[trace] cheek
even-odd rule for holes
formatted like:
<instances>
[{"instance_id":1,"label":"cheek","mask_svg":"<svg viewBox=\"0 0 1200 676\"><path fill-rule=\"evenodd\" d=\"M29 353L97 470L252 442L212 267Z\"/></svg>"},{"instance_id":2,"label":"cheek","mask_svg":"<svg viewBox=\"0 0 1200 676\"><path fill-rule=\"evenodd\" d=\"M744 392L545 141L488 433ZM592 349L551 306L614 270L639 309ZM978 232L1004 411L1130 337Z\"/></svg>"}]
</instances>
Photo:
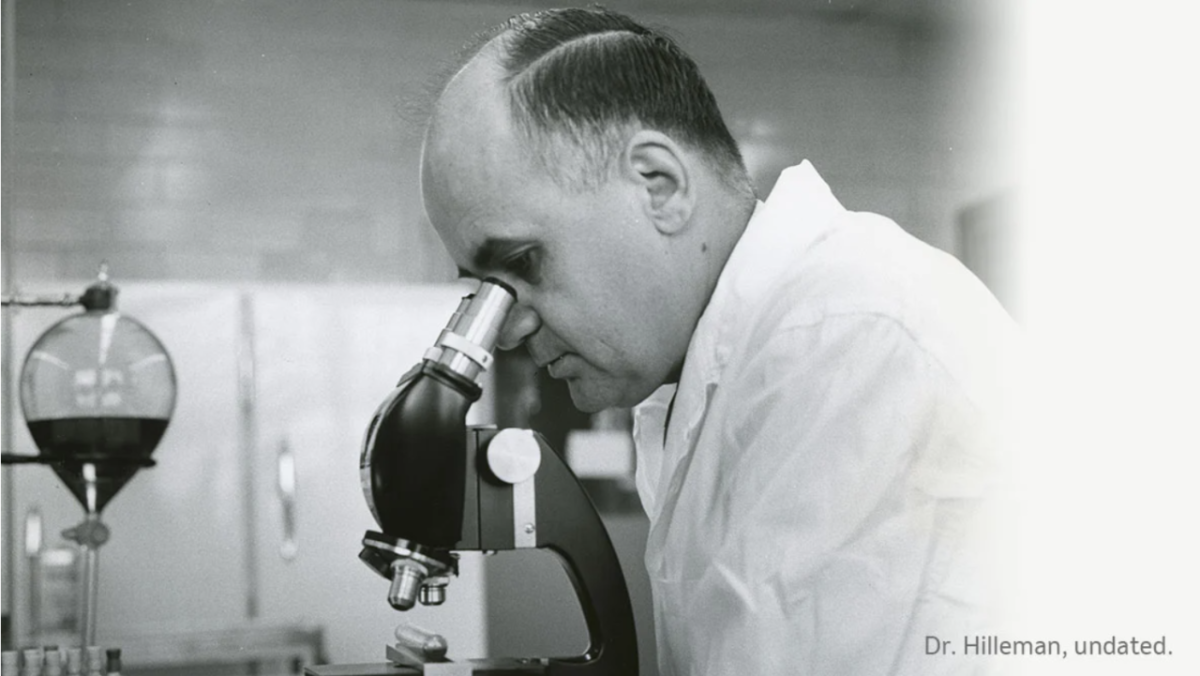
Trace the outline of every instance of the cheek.
<instances>
[{"instance_id":1,"label":"cheek","mask_svg":"<svg viewBox=\"0 0 1200 676\"><path fill-rule=\"evenodd\" d=\"M543 321L594 365L617 370L637 358L630 348L636 346L657 300L653 298L654 281L659 273L654 268L656 248L660 246L647 231L652 225L638 222L635 215L612 209L611 204L598 203L590 206L589 216L566 227L547 259L543 288L539 289L543 304Z\"/></svg>"},{"instance_id":2,"label":"cheek","mask_svg":"<svg viewBox=\"0 0 1200 676\"><path fill-rule=\"evenodd\" d=\"M563 317L569 322L580 349L587 349L593 359L611 369L627 370L642 359L646 334L651 331L655 322L654 313L664 311L652 294L649 277L625 260L624 264L595 266L587 277L580 280L584 286L573 297L573 301L564 304Z\"/></svg>"}]
</instances>

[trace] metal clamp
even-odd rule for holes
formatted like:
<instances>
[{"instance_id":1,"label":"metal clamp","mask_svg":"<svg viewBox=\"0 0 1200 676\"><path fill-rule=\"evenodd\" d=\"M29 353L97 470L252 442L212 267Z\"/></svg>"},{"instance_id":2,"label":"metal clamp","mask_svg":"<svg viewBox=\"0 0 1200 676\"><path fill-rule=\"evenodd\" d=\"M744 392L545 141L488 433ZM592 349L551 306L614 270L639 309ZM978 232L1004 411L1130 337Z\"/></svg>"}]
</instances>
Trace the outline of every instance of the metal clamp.
<instances>
[{"instance_id":1,"label":"metal clamp","mask_svg":"<svg viewBox=\"0 0 1200 676\"><path fill-rule=\"evenodd\" d=\"M438 347L453 349L476 363L484 370L489 370L494 360L491 353L462 336L444 329L437 342Z\"/></svg>"}]
</instances>

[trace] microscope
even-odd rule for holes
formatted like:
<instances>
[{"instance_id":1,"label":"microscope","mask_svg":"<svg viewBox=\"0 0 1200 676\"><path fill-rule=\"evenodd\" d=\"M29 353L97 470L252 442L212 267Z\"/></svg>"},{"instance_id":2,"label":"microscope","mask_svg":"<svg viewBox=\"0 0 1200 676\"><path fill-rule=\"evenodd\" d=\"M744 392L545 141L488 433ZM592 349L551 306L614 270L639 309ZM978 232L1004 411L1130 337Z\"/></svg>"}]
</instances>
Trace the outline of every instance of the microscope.
<instances>
[{"instance_id":1,"label":"microscope","mask_svg":"<svg viewBox=\"0 0 1200 676\"><path fill-rule=\"evenodd\" d=\"M389 583L387 602L399 611L443 603L450 580L457 574L458 551L496 552L532 548L554 551L563 564L583 612L590 647L582 655L565 657L504 657L451 661L441 636L403 625L396 631L397 643L386 646L386 663L314 666L304 671L311 676L377 676L397 674L444 676L531 674L586 676L636 676L638 669L636 636L630 599L618 559L597 511L564 460L534 431L465 425L467 410L482 394L479 376L490 367L500 330L517 296L505 283L487 278L475 294L466 296L422 361L405 374L374 415L366 433L359 465L366 502L381 530L366 532L359 558Z\"/></svg>"}]
</instances>

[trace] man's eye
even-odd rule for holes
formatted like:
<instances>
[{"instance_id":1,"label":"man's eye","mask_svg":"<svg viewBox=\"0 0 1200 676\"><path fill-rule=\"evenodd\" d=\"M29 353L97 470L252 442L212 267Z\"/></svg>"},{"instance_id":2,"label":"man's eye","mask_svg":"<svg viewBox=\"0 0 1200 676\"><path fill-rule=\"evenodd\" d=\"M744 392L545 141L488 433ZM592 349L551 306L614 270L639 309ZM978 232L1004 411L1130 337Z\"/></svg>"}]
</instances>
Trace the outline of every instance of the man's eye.
<instances>
[{"instance_id":1,"label":"man's eye","mask_svg":"<svg viewBox=\"0 0 1200 676\"><path fill-rule=\"evenodd\" d=\"M508 272L528 282L536 282L540 272L539 268L540 258L539 252L533 248L522 252L506 261L505 268Z\"/></svg>"}]
</instances>

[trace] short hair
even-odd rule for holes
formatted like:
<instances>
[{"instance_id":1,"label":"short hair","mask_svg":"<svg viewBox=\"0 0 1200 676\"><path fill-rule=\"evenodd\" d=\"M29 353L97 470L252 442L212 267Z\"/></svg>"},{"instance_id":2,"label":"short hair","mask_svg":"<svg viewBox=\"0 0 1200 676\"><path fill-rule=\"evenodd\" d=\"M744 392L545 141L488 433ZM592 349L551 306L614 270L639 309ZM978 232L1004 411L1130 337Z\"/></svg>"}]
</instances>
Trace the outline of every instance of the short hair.
<instances>
[{"instance_id":1,"label":"short hair","mask_svg":"<svg viewBox=\"0 0 1200 676\"><path fill-rule=\"evenodd\" d=\"M752 192L742 156L721 115L714 96L695 63L668 35L640 24L625 15L599 7L554 9L518 15L480 34L477 43L462 54L467 58L479 52L486 41L497 40L502 55L500 61L513 115L548 172L563 186L590 186L602 181L623 149L627 129L637 124L663 132L711 159L727 184L741 192ZM563 140L582 152L585 159L577 171L568 171L556 160Z\"/></svg>"}]
</instances>

